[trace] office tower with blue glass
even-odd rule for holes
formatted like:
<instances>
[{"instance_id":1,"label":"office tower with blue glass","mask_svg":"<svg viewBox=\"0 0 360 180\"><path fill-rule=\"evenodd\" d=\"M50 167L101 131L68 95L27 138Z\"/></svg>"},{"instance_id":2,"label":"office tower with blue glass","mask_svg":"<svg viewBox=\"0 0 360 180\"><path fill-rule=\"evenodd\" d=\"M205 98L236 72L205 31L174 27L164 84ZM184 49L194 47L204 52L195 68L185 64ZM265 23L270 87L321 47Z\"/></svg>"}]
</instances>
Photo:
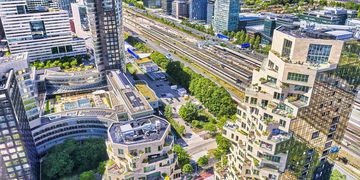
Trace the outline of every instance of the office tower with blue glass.
<instances>
[{"instance_id":1,"label":"office tower with blue glass","mask_svg":"<svg viewBox=\"0 0 360 180\"><path fill-rule=\"evenodd\" d=\"M240 7L239 0L216 0L215 3L214 12L213 25L214 31L220 33L220 32L229 31L237 31L238 29L239 19Z\"/></svg>"},{"instance_id":2,"label":"office tower with blue glass","mask_svg":"<svg viewBox=\"0 0 360 180\"><path fill-rule=\"evenodd\" d=\"M207 13L206 17L207 15L206 23L211 25L212 24L212 20L214 15L214 10L215 0L208 0L207 5Z\"/></svg>"},{"instance_id":3,"label":"office tower with blue glass","mask_svg":"<svg viewBox=\"0 0 360 180\"><path fill-rule=\"evenodd\" d=\"M190 0L189 3L189 19L192 21L206 21L207 13L207 0Z\"/></svg>"}]
</instances>

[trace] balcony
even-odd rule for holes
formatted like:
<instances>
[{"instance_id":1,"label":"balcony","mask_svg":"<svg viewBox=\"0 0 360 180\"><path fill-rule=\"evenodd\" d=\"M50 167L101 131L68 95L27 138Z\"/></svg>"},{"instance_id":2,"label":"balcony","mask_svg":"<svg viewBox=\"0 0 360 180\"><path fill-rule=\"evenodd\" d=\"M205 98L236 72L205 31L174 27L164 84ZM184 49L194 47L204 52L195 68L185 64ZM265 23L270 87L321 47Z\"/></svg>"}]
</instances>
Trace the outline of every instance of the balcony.
<instances>
[{"instance_id":1,"label":"balcony","mask_svg":"<svg viewBox=\"0 0 360 180\"><path fill-rule=\"evenodd\" d=\"M269 137L268 136L268 140L273 142L276 143L282 142L288 140L292 137L292 134L287 132L282 131L278 129L273 129Z\"/></svg>"},{"instance_id":2,"label":"balcony","mask_svg":"<svg viewBox=\"0 0 360 180\"><path fill-rule=\"evenodd\" d=\"M149 156L148 161L149 165L150 164L166 159L169 158L168 154L167 153L162 155L161 155L153 157L154 156Z\"/></svg>"}]
</instances>

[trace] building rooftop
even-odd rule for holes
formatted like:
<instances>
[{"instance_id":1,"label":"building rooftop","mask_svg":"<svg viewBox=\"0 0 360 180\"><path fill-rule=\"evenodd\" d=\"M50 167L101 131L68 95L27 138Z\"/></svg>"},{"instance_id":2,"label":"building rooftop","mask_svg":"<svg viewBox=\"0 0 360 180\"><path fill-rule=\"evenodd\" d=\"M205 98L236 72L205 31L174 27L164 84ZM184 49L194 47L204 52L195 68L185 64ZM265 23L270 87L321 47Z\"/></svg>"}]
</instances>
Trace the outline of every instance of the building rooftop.
<instances>
[{"instance_id":1,"label":"building rooftop","mask_svg":"<svg viewBox=\"0 0 360 180\"><path fill-rule=\"evenodd\" d=\"M118 101L115 99L110 99L110 92L102 90L99 90L91 93L75 94L70 96L68 95L63 96L59 95L55 96L55 98L49 99L45 101L44 106L44 110L45 114L53 113L57 113L79 109L97 108L106 109L113 109L113 101Z\"/></svg>"},{"instance_id":2,"label":"building rooftop","mask_svg":"<svg viewBox=\"0 0 360 180\"><path fill-rule=\"evenodd\" d=\"M145 84L141 84L137 83L139 84L135 84L135 86L143 96L145 96L146 99L150 101L154 101L158 99L157 98L154 92Z\"/></svg>"},{"instance_id":3,"label":"building rooftop","mask_svg":"<svg viewBox=\"0 0 360 180\"><path fill-rule=\"evenodd\" d=\"M119 71L108 71L107 74L108 81L112 87L116 95L122 97L125 103L129 110L132 114L147 111L153 111L153 109L145 98L145 97L140 94L131 84L124 74Z\"/></svg>"},{"instance_id":4,"label":"building rooftop","mask_svg":"<svg viewBox=\"0 0 360 180\"><path fill-rule=\"evenodd\" d=\"M166 120L156 116L150 116L132 121L128 121L125 123L115 123L109 128L108 132L111 139L113 143L129 145L141 143L145 143L154 141L159 140L166 135L166 132L170 130L170 125Z\"/></svg>"},{"instance_id":5,"label":"building rooftop","mask_svg":"<svg viewBox=\"0 0 360 180\"><path fill-rule=\"evenodd\" d=\"M329 29L315 29L317 30L312 29L298 28L293 28L286 26L280 26L277 30L292 36L298 38L304 38L323 39L330 39L335 40L337 37L331 34L327 33L333 31Z\"/></svg>"}]
</instances>

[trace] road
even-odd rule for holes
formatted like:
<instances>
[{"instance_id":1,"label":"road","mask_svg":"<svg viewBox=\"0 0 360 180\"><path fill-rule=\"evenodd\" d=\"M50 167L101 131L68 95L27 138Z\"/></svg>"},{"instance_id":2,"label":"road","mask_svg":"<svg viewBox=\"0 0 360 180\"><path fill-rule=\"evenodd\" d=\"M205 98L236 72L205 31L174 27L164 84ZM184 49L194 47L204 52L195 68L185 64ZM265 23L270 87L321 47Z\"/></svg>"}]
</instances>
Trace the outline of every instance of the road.
<instances>
[{"instance_id":1,"label":"road","mask_svg":"<svg viewBox=\"0 0 360 180\"><path fill-rule=\"evenodd\" d=\"M137 69L137 77L141 80L145 81L148 85L164 103L173 107L173 119L180 124L185 126L186 133L183 138L178 141L177 143L183 146L187 151L191 155L201 152L206 152L210 149L215 149L217 146L215 139L203 139L200 135L196 133L187 125L183 119L179 117L178 112L181 106L187 102L184 97L179 96L176 90L171 89L169 82L165 80L152 80L145 75L139 68L135 66ZM163 97L162 94L171 94L171 97ZM190 96L190 100L194 100L195 98Z\"/></svg>"},{"instance_id":2,"label":"road","mask_svg":"<svg viewBox=\"0 0 360 180\"><path fill-rule=\"evenodd\" d=\"M345 169L344 165L339 163L340 162L336 162L335 161L334 166L333 168L337 170L341 173L345 175L346 175L346 180L355 180L360 179L360 175L359 174L355 175L355 174L349 172L349 170Z\"/></svg>"}]
</instances>

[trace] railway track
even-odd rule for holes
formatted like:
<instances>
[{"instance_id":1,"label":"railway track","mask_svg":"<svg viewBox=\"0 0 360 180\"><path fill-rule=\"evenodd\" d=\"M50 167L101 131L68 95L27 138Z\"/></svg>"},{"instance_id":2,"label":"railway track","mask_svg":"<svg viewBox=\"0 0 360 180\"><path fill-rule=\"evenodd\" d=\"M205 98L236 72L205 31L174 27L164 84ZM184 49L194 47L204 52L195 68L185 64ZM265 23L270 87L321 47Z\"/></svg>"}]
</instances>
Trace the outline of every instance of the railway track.
<instances>
[{"instance_id":1,"label":"railway track","mask_svg":"<svg viewBox=\"0 0 360 180\"><path fill-rule=\"evenodd\" d=\"M210 55L204 53L200 51L202 50L197 49L194 47L188 45L178 40L175 39L173 40L178 42L175 44L179 44L183 49L182 50L186 49L187 52L186 53L191 55L193 56L197 56L197 58L202 60L202 61L206 60L211 63L211 62L215 63L213 65L219 66L224 69L230 70L231 71L238 76L240 76L241 80L245 80L247 81L251 79L251 71L249 74L248 70L243 68L244 67L239 67L237 66L236 68L227 64L225 60L218 60L222 58L210 52L209 51ZM169 38L169 35L158 30L158 28L155 28L151 30L161 36L168 36ZM238 70L241 69L242 71Z\"/></svg>"}]
</instances>

